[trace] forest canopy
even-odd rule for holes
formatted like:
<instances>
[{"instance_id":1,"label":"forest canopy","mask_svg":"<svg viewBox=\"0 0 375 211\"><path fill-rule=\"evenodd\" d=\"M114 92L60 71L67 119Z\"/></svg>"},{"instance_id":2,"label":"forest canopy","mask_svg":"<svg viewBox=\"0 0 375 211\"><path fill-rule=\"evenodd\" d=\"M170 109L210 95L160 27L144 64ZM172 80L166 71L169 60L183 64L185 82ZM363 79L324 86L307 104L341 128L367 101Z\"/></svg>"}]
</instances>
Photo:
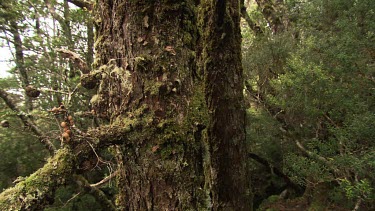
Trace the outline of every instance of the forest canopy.
<instances>
[{"instance_id":1,"label":"forest canopy","mask_svg":"<svg viewBox=\"0 0 375 211\"><path fill-rule=\"evenodd\" d=\"M0 79L0 190L0 210L186 210L297 210L375 210L375 60L375 0L200 0L167 1L55 0L1 0L0 5L0 47L10 53L10 59L1 63L10 75Z\"/></svg>"}]
</instances>

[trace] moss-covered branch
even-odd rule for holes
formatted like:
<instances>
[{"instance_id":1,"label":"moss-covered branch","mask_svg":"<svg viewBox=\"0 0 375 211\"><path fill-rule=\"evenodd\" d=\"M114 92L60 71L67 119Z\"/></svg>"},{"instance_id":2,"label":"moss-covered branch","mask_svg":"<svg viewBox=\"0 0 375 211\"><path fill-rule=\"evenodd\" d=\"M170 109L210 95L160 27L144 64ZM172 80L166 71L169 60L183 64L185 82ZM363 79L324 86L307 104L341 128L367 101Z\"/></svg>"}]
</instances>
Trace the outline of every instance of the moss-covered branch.
<instances>
[{"instance_id":1,"label":"moss-covered branch","mask_svg":"<svg viewBox=\"0 0 375 211\"><path fill-rule=\"evenodd\" d=\"M53 158L49 159L46 165L13 187L6 190L0 194L0 210L41 210L44 206L53 203L54 193L57 187L65 183L73 171L74 155L69 149L60 149Z\"/></svg>"},{"instance_id":2,"label":"moss-covered branch","mask_svg":"<svg viewBox=\"0 0 375 211\"><path fill-rule=\"evenodd\" d=\"M97 156L96 151L99 151L111 145L122 144L136 140L134 134L142 133L143 127L141 127L141 122L131 121L131 123L118 125L104 126L92 130L84 134L82 134L62 149L58 150L54 156L48 160L47 164L31 175L25 178L14 187L9 188L0 194L0 210L40 210L47 205L53 203L54 195L55 190L60 186L65 184L70 178L73 173L85 171L90 169L83 169L77 170L84 162ZM101 194L96 192L97 196L102 198ZM111 207L110 203L105 203L107 207Z\"/></svg>"}]
</instances>

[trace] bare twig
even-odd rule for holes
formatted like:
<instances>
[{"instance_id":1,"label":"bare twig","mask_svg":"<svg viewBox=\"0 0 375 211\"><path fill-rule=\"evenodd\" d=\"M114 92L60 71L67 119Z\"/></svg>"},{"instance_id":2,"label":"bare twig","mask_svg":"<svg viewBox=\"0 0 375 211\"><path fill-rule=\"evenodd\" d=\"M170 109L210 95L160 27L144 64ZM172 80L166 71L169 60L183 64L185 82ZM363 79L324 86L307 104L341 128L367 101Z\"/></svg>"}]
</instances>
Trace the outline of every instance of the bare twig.
<instances>
[{"instance_id":1,"label":"bare twig","mask_svg":"<svg viewBox=\"0 0 375 211\"><path fill-rule=\"evenodd\" d=\"M80 192L79 192L76 194L68 200L66 201L63 207L67 206L69 203L71 201L77 197L82 193Z\"/></svg>"},{"instance_id":2,"label":"bare twig","mask_svg":"<svg viewBox=\"0 0 375 211\"><path fill-rule=\"evenodd\" d=\"M92 187L97 187L102 185L108 182L109 181L118 174L118 170L116 171L105 178L97 183L89 185Z\"/></svg>"},{"instance_id":3,"label":"bare twig","mask_svg":"<svg viewBox=\"0 0 375 211\"><path fill-rule=\"evenodd\" d=\"M83 177L79 175L73 175L74 178L77 184L83 188L84 192L88 193L95 197L96 200L101 203L101 204L105 210L116 210L115 206L113 204L106 196L101 190L96 187L90 185L88 181Z\"/></svg>"}]
</instances>

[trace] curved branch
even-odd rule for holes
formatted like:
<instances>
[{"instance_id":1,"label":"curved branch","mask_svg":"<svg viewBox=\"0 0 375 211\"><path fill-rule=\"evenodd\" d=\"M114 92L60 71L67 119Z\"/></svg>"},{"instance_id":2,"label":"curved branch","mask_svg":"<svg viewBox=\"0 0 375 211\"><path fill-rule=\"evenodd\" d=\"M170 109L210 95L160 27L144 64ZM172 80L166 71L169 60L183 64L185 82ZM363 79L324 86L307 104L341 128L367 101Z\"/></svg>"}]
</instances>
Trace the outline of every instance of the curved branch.
<instances>
[{"instance_id":1,"label":"curved branch","mask_svg":"<svg viewBox=\"0 0 375 211\"><path fill-rule=\"evenodd\" d=\"M85 178L79 175L73 175L74 178L76 183L81 187L83 188L84 192L88 193L95 197L95 198L102 206L102 207L104 210L115 211L116 209L114 205L99 188L90 185L90 184Z\"/></svg>"},{"instance_id":2,"label":"curved branch","mask_svg":"<svg viewBox=\"0 0 375 211\"><path fill-rule=\"evenodd\" d=\"M52 143L44 133L24 114L18 109L13 101L8 97L8 93L7 93L2 89L0 89L0 98L2 98L10 109L14 111L21 120L25 126L31 130L38 138L48 151L49 151L50 155L53 155L56 150L55 146Z\"/></svg>"},{"instance_id":3,"label":"curved branch","mask_svg":"<svg viewBox=\"0 0 375 211\"><path fill-rule=\"evenodd\" d=\"M84 60L80 58L80 56L76 53L66 49L55 49L55 51L59 52L64 58L68 58L73 61L74 65L79 69L80 69L83 74L88 74L90 71L90 69L87 64Z\"/></svg>"}]
</instances>

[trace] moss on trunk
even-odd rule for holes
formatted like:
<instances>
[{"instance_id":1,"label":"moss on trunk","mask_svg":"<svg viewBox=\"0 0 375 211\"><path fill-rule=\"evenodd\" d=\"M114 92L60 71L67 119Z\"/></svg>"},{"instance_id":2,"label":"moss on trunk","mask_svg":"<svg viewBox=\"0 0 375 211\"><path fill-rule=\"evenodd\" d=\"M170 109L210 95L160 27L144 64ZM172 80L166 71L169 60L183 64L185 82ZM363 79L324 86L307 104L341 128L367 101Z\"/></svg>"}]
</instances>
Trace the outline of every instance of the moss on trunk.
<instances>
[{"instance_id":1,"label":"moss on trunk","mask_svg":"<svg viewBox=\"0 0 375 211\"><path fill-rule=\"evenodd\" d=\"M118 160L120 171L118 175L118 185L119 191L116 203L120 210L194 210L206 207L206 195L204 189L202 141L201 133L207 117L205 110L204 95L202 88L202 81L195 80L196 70L195 48L198 35L196 24L196 8L195 1L190 0L178 1L99 1L97 5L97 39L96 44L97 56L95 68L102 71L102 75L94 108L101 116L105 116L115 123L128 122L136 119L144 122L145 127L137 128L139 132L134 134L131 138L138 141L128 144L124 138L124 143L118 149Z\"/></svg>"}]
</instances>

